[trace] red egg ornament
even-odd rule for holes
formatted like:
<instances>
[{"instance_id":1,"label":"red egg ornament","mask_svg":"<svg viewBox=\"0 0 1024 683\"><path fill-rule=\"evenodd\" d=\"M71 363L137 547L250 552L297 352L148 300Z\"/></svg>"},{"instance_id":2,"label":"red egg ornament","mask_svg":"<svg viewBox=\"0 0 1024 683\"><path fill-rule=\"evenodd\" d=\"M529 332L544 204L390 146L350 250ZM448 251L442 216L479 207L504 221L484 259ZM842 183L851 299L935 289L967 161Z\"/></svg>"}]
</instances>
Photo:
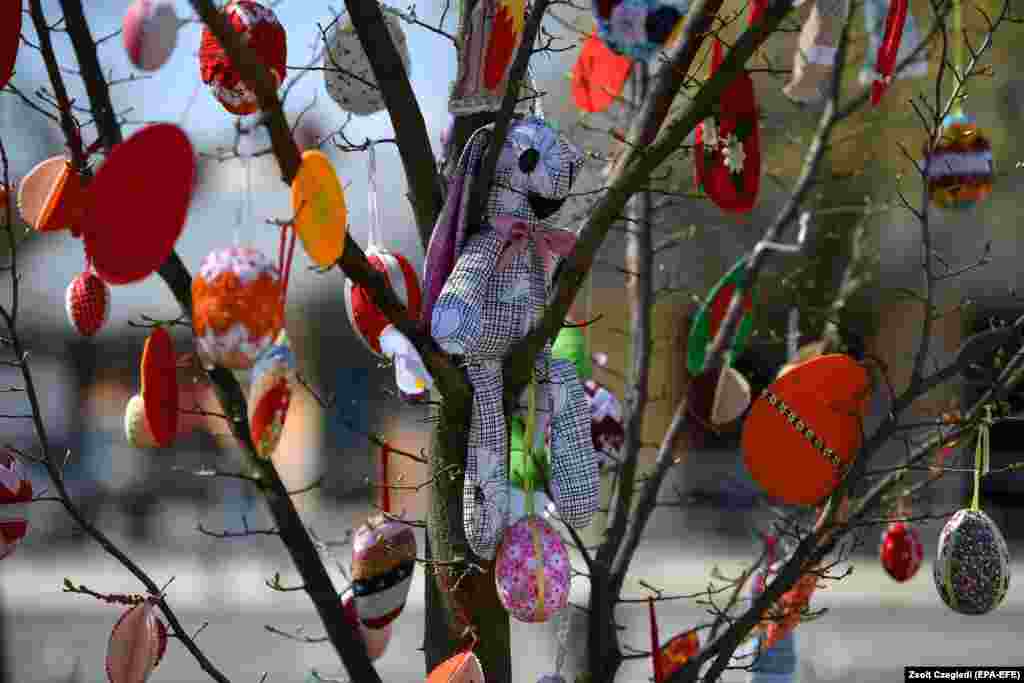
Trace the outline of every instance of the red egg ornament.
<instances>
[{"instance_id":1,"label":"red egg ornament","mask_svg":"<svg viewBox=\"0 0 1024 683\"><path fill-rule=\"evenodd\" d=\"M109 316L110 300L110 289L102 279L93 272L87 271L77 276L67 287L65 299L66 313L71 324L80 335L88 337L92 336L102 328Z\"/></svg>"},{"instance_id":2,"label":"red egg ornament","mask_svg":"<svg viewBox=\"0 0 1024 683\"><path fill-rule=\"evenodd\" d=\"M6 0L0 4L0 89L4 88L12 77L21 40L20 36L22 23L22 0Z\"/></svg>"},{"instance_id":3,"label":"red egg ornament","mask_svg":"<svg viewBox=\"0 0 1024 683\"><path fill-rule=\"evenodd\" d=\"M918 572L923 560L923 546L916 529L902 522L891 522L883 534L880 550L880 558L882 566L893 579L899 582L909 581Z\"/></svg>"},{"instance_id":4,"label":"red egg ornament","mask_svg":"<svg viewBox=\"0 0 1024 683\"><path fill-rule=\"evenodd\" d=\"M142 391L146 420L154 439L159 446L164 447L171 446L178 431L179 396L178 389L176 360L170 335L165 328L159 327L154 330L146 342L141 360Z\"/></svg>"},{"instance_id":5,"label":"red egg ornament","mask_svg":"<svg viewBox=\"0 0 1024 683\"><path fill-rule=\"evenodd\" d=\"M32 482L25 477L24 467L19 460L10 450L0 451L0 505L31 502L33 494Z\"/></svg>"},{"instance_id":6,"label":"red egg ornament","mask_svg":"<svg viewBox=\"0 0 1024 683\"><path fill-rule=\"evenodd\" d=\"M269 70L278 88L283 81L286 73L287 43L286 31L272 10L250 0L232 0L222 10L233 30L242 35L243 41L254 50ZM254 91L243 82L240 72L233 66L226 53L208 27L204 27L199 51L200 71L203 82L212 87L214 95L225 109L236 115L246 115L256 112L260 107Z\"/></svg>"},{"instance_id":7,"label":"red egg ornament","mask_svg":"<svg viewBox=\"0 0 1024 683\"><path fill-rule=\"evenodd\" d=\"M417 319L421 310L422 294L417 272L404 256L370 244L365 253L370 265L385 276L387 282L413 319ZM384 357L380 344L381 333L390 323L387 317L377 308L369 291L347 279L345 289L345 303L349 321L361 340L371 352L380 357Z\"/></svg>"}]
</instances>

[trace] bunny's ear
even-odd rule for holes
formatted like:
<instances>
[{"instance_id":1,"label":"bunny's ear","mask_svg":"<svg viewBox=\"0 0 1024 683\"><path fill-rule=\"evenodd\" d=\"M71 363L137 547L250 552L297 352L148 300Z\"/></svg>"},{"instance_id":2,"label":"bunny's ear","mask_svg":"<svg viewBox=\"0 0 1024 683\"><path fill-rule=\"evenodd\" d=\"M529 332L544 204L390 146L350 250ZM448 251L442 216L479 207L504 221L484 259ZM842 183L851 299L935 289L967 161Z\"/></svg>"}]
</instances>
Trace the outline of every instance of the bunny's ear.
<instances>
[{"instance_id":1,"label":"bunny's ear","mask_svg":"<svg viewBox=\"0 0 1024 683\"><path fill-rule=\"evenodd\" d=\"M478 182L479 168L490 136L488 126L474 132L466 143L459 160L449 179L446 200L433 230L424 261L424 293L421 323L428 332L433 308L445 283L452 271L456 260L464 245L469 229L469 210L474 183Z\"/></svg>"}]
</instances>

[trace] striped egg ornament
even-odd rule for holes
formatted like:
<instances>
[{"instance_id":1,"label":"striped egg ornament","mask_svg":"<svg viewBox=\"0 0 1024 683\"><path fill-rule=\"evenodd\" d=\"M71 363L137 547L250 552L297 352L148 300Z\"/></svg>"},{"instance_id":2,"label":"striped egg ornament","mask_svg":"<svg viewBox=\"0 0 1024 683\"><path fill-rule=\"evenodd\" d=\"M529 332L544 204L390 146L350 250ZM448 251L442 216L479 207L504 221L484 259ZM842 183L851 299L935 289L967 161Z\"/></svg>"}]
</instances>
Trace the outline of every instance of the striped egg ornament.
<instances>
[{"instance_id":1,"label":"striped egg ornament","mask_svg":"<svg viewBox=\"0 0 1024 683\"><path fill-rule=\"evenodd\" d=\"M362 624L371 629L380 629L395 620L404 608L411 585L417 548L413 527L403 522L377 515L369 520L356 531L353 541L352 584L357 610Z\"/></svg>"},{"instance_id":2,"label":"striped egg ornament","mask_svg":"<svg viewBox=\"0 0 1024 683\"><path fill-rule=\"evenodd\" d=\"M927 162L929 192L933 203L939 207L949 209L964 209L971 208L991 194L994 174L992 149L990 142L971 116L964 114L951 114L943 120L939 141L934 151L930 154L925 150L926 161L921 163L922 171Z\"/></svg>"}]
</instances>

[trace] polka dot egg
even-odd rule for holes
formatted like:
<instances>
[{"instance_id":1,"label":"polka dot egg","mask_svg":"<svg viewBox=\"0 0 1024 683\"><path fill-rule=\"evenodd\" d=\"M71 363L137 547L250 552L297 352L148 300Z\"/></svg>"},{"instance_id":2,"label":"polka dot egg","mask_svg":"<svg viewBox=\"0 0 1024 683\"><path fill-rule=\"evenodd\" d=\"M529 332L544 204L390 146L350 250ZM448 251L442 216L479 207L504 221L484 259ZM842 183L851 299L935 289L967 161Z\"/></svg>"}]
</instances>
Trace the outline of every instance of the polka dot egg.
<instances>
[{"instance_id":1,"label":"polka dot egg","mask_svg":"<svg viewBox=\"0 0 1024 683\"><path fill-rule=\"evenodd\" d=\"M940 596L951 609L964 615L981 615L992 611L1002 602L1008 590L1010 577L1010 560L1008 547L998 527L988 515L981 510L961 509L950 518L940 534L934 572L935 585Z\"/></svg>"},{"instance_id":2,"label":"polka dot egg","mask_svg":"<svg viewBox=\"0 0 1024 683\"><path fill-rule=\"evenodd\" d=\"M335 25L328 39L328 48L324 55L325 85L328 95L345 111L362 116L370 115L384 110L386 106L367 55L362 46L351 22ZM404 31L398 18L385 11L384 18L391 38L401 58L407 74L410 68L410 56Z\"/></svg>"},{"instance_id":3,"label":"polka dot egg","mask_svg":"<svg viewBox=\"0 0 1024 683\"><path fill-rule=\"evenodd\" d=\"M498 596L510 615L520 621L530 623L544 622L567 605L570 585L570 567L568 553L561 538L549 524L539 516L531 515L521 519L506 530L497 553L495 569Z\"/></svg>"}]
</instances>

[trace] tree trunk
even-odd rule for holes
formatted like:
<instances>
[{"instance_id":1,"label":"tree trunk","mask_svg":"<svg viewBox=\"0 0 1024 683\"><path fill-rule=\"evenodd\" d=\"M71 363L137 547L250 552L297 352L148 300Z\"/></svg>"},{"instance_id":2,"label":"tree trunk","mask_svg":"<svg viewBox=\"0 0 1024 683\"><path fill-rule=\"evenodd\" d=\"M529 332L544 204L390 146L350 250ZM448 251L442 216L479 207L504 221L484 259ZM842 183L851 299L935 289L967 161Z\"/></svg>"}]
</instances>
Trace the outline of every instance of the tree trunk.
<instances>
[{"instance_id":1,"label":"tree trunk","mask_svg":"<svg viewBox=\"0 0 1024 683\"><path fill-rule=\"evenodd\" d=\"M591 590L589 604L590 610L587 621L587 671L589 683L612 683L615 679L622 662L615 619L615 606L610 579L606 571L595 566L591 571Z\"/></svg>"}]
</instances>

